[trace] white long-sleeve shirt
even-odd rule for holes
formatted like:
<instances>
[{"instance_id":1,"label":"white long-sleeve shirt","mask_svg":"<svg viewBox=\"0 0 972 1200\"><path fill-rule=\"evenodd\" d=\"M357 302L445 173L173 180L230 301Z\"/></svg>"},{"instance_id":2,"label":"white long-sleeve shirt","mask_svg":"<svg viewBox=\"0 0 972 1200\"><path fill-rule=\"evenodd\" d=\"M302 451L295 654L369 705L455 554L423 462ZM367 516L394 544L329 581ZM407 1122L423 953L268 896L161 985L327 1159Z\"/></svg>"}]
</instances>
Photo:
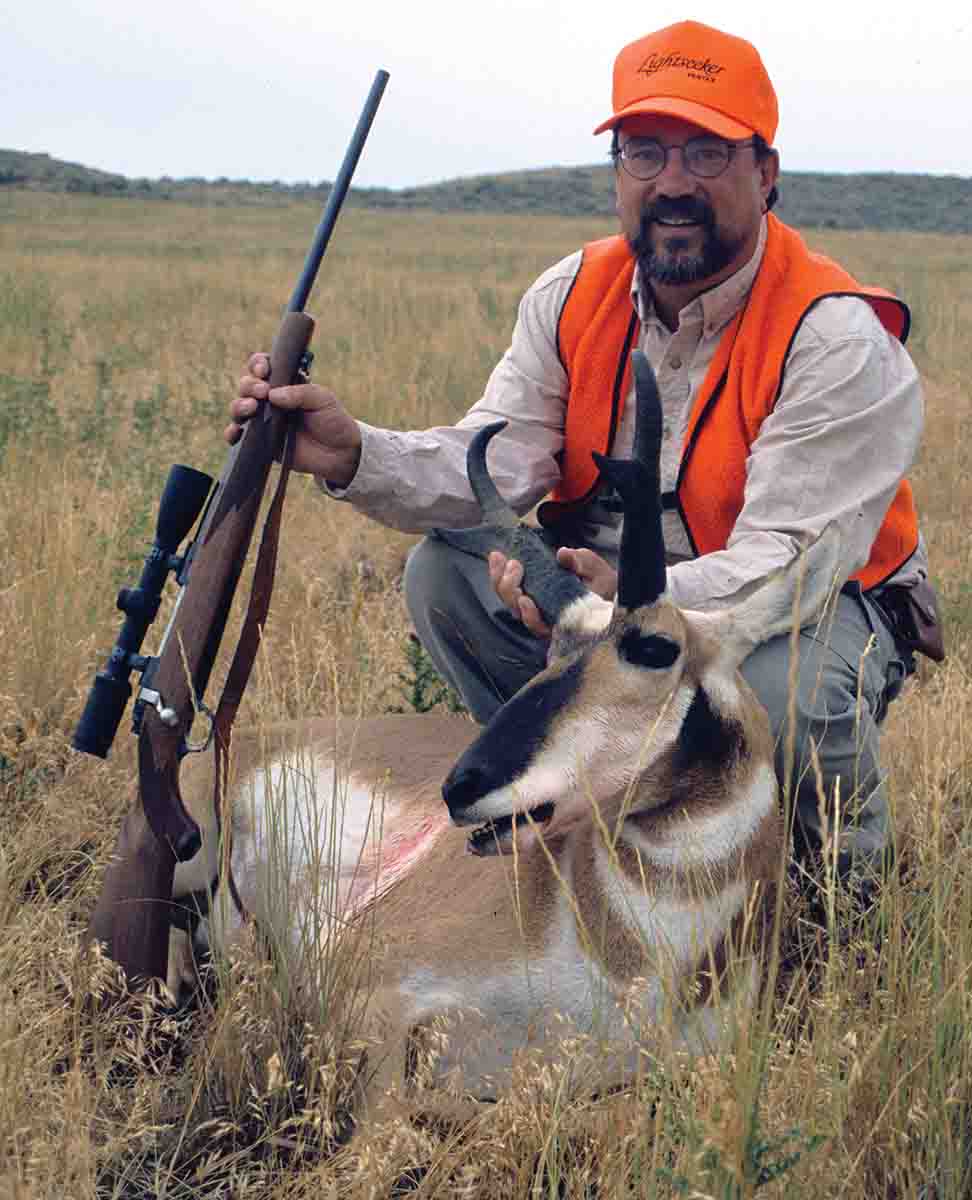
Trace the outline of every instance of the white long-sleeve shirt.
<instances>
[{"instance_id":1,"label":"white long-sleeve shirt","mask_svg":"<svg viewBox=\"0 0 972 1200\"><path fill-rule=\"evenodd\" d=\"M863 566L898 485L915 460L923 425L923 402L916 368L904 347L882 327L868 302L852 297L829 297L817 303L802 322L787 358L779 398L749 450L744 503L724 550L695 557L678 512L665 512L663 520L671 598L682 607L709 608L790 560L804 541L835 520L840 528L848 575ZM419 431L389 431L361 423L362 451L358 472L345 490L324 489L382 523L408 532L476 524L481 516L466 479L465 454L473 433L487 423L506 418L510 425L490 443L489 470L500 491L518 513L526 512L552 489L560 477L558 458L564 443L568 380L556 346L559 315L582 260L578 250L543 273L522 298L510 347L491 374L483 396L456 425ZM640 317L639 345L656 371L663 406L662 490L675 487L689 413L724 330L745 301L763 259L766 221L752 259L725 282L697 297L680 312L677 329L672 333L654 313L650 291L635 272L631 299ZM575 539L616 563L620 519L596 505ZM612 454L627 458L633 445L634 387L626 398ZM925 549L922 543L893 579L909 585L928 574Z\"/></svg>"}]
</instances>

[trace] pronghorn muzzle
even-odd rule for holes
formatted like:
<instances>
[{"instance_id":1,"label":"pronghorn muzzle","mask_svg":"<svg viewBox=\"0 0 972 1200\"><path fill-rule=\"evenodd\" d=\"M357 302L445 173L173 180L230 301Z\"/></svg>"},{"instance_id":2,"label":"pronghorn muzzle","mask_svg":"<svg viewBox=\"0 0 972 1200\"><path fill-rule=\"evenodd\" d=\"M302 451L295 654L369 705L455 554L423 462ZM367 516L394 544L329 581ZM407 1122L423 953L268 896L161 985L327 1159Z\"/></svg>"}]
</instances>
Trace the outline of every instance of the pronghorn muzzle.
<instances>
[{"instance_id":1,"label":"pronghorn muzzle","mask_svg":"<svg viewBox=\"0 0 972 1200\"><path fill-rule=\"evenodd\" d=\"M443 796L455 824L479 826L470 836L469 847L474 853L487 854L503 849L517 826L530 818L541 824L553 817L555 803L547 799L531 807L528 796L517 794L517 786L537 757L547 740L553 721L573 702L583 671L583 659L579 657L565 667L560 663L529 683L504 705L455 765L443 784Z\"/></svg>"}]
</instances>

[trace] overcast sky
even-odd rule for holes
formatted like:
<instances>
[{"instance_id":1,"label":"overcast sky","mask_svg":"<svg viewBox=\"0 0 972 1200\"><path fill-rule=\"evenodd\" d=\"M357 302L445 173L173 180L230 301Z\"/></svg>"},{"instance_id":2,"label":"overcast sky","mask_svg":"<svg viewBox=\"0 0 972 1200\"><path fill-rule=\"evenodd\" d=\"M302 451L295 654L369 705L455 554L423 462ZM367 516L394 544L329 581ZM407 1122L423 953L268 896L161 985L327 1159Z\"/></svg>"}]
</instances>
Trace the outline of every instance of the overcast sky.
<instances>
[{"instance_id":1,"label":"overcast sky","mask_svg":"<svg viewBox=\"0 0 972 1200\"><path fill-rule=\"evenodd\" d=\"M314 181L333 178L376 69L385 67L392 75L355 183L398 187L480 173L607 160L608 137L593 138L592 127L609 114L612 59L622 45L656 28L688 17L719 26L756 43L780 96L779 146L785 170L930 172L972 175L972 23L967 2L883 0L755 0L636 3L592 0L361 0L28 0L4 6L0 84L0 147L34 151L131 176L221 176Z\"/></svg>"}]
</instances>

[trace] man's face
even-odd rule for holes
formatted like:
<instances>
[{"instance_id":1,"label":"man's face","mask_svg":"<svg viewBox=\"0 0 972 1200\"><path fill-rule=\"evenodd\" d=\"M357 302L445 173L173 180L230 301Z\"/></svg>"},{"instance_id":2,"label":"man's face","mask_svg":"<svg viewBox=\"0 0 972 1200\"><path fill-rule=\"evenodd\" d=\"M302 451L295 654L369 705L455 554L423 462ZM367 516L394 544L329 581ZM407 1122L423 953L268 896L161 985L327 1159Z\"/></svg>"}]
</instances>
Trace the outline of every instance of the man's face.
<instances>
[{"instance_id":1,"label":"man's face","mask_svg":"<svg viewBox=\"0 0 972 1200\"><path fill-rule=\"evenodd\" d=\"M648 182L634 178L619 162L616 177L617 205L622 231L638 258L643 273L656 284L674 286L702 284L705 289L727 278L748 261L756 247L765 200L777 178L778 161L772 154L757 163L752 147L736 150L725 172L714 178L699 178L686 169L681 152L670 151L662 172ZM619 128L619 147L633 137L652 138L667 146L681 146L692 137L711 136L706 130L685 120L664 116L641 116L624 119Z\"/></svg>"}]
</instances>

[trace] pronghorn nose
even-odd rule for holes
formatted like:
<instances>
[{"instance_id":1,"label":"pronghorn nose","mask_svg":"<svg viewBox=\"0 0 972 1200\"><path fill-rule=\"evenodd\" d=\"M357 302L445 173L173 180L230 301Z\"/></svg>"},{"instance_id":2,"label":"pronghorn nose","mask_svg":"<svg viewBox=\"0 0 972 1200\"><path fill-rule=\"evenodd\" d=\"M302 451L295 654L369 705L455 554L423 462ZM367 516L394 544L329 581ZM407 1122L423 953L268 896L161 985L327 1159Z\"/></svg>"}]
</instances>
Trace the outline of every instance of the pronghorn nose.
<instances>
[{"instance_id":1,"label":"pronghorn nose","mask_svg":"<svg viewBox=\"0 0 972 1200\"><path fill-rule=\"evenodd\" d=\"M528 683L499 709L474 742L467 748L443 783L442 793L453 820L459 821L466 810L497 789L510 786L523 776L542 749L552 721L570 704L582 678L584 666L583 655L550 676L546 672Z\"/></svg>"},{"instance_id":2,"label":"pronghorn nose","mask_svg":"<svg viewBox=\"0 0 972 1200\"><path fill-rule=\"evenodd\" d=\"M465 764L460 761L445 780L442 791L451 816L455 818L493 788L488 775L483 768L475 764Z\"/></svg>"}]
</instances>

